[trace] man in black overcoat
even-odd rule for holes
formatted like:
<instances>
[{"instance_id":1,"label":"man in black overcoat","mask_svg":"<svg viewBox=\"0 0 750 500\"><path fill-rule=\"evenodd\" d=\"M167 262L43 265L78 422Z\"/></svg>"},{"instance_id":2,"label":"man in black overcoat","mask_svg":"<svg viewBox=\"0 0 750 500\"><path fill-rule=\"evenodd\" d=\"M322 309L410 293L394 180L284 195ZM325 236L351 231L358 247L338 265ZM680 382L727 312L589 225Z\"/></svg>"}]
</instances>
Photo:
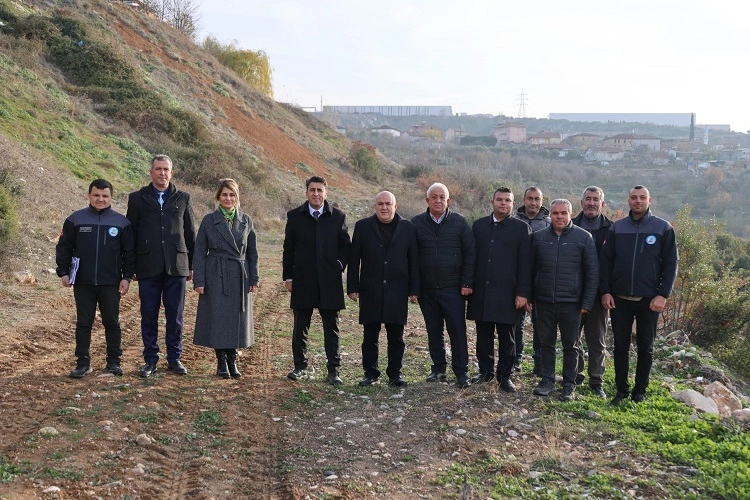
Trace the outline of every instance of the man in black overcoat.
<instances>
[{"instance_id":1,"label":"man in black overcoat","mask_svg":"<svg viewBox=\"0 0 750 500\"><path fill-rule=\"evenodd\" d=\"M476 322L476 354L480 372L471 379L472 383L489 382L496 376L502 390L512 393L516 390L511 378L516 353L515 340L515 328L522 311L531 295L531 227L523 221L510 216L513 210L514 200L513 194L508 187L500 187L494 192L492 202L493 213L474 222L472 229L476 243L476 262L473 294L469 298L467 318ZM494 342L496 331L498 339L498 362L495 370Z\"/></svg>"},{"instance_id":2,"label":"man in black overcoat","mask_svg":"<svg viewBox=\"0 0 750 500\"><path fill-rule=\"evenodd\" d=\"M407 386L401 372L405 347L403 335L408 313L408 298L416 302L419 289L418 253L415 226L409 221L396 213L397 205L394 194L384 190L375 197L375 214L355 223L347 280L347 294L353 301L360 300L359 323L363 325L362 359L365 378L360 382L360 386L370 386L379 379L378 359L379 349L378 339L382 324L385 324L388 343L388 365L386 371L391 386Z\"/></svg>"},{"instance_id":3,"label":"man in black overcoat","mask_svg":"<svg viewBox=\"0 0 750 500\"><path fill-rule=\"evenodd\" d=\"M185 300L186 282L192 279L192 265L195 237L195 216L190 194L180 190L171 182L172 172L172 161L167 155L157 155L151 161L150 176L153 182L129 195L126 217L131 221L136 244L136 275L139 285L139 295L141 303L141 325L145 364L138 373L143 377L148 377L157 370L158 352L158 318L160 307L164 304L166 323L165 343L168 366L167 371L182 375L188 373L181 361L183 326L183 313Z\"/></svg>"},{"instance_id":4,"label":"man in black overcoat","mask_svg":"<svg viewBox=\"0 0 750 500\"><path fill-rule=\"evenodd\" d=\"M351 243L345 220L345 214L327 202L327 182L323 177L313 176L306 181L306 203L288 212L283 247L283 278L286 288L291 294L290 306L294 313L292 349L295 368L286 376L294 381L308 376L307 340L313 309L317 308L322 319L328 373L327 380L332 385L342 384L339 372L340 363L339 340L339 310L345 309L342 274L348 263Z\"/></svg>"}]
</instances>

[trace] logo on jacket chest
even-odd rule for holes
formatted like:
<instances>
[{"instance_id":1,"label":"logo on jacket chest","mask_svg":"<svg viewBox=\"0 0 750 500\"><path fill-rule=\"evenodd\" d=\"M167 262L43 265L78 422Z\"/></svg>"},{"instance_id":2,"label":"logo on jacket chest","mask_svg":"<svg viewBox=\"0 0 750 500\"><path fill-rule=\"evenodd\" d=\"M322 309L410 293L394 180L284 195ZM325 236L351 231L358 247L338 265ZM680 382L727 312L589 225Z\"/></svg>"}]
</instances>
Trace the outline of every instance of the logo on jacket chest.
<instances>
[{"instance_id":1,"label":"logo on jacket chest","mask_svg":"<svg viewBox=\"0 0 750 500\"><path fill-rule=\"evenodd\" d=\"M112 237L116 237L119 233L119 232L118 228L114 227L110 227L108 230L108 234Z\"/></svg>"},{"instance_id":2,"label":"logo on jacket chest","mask_svg":"<svg viewBox=\"0 0 750 500\"><path fill-rule=\"evenodd\" d=\"M79 228L79 233L91 233L93 229L93 227L91 226L82 226L80 227Z\"/></svg>"},{"instance_id":3,"label":"logo on jacket chest","mask_svg":"<svg viewBox=\"0 0 750 500\"><path fill-rule=\"evenodd\" d=\"M646 244L651 245L655 244L656 242L656 236L654 235L648 235L645 239Z\"/></svg>"}]
</instances>

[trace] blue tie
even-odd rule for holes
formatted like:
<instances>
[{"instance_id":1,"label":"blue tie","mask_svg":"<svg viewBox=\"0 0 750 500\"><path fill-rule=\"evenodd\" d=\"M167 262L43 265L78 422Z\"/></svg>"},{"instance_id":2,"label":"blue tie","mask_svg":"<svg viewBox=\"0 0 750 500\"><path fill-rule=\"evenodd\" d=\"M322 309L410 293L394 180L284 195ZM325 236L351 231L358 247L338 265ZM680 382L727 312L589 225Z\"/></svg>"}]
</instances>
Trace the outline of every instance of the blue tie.
<instances>
[{"instance_id":1,"label":"blue tie","mask_svg":"<svg viewBox=\"0 0 750 500\"><path fill-rule=\"evenodd\" d=\"M161 208L162 207L163 209L164 200L163 198L164 192L158 192L158 202Z\"/></svg>"},{"instance_id":2,"label":"blue tie","mask_svg":"<svg viewBox=\"0 0 750 500\"><path fill-rule=\"evenodd\" d=\"M320 211L316 210L313 213L313 215L316 221L318 219L320 215Z\"/></svg>"}]
</instances>

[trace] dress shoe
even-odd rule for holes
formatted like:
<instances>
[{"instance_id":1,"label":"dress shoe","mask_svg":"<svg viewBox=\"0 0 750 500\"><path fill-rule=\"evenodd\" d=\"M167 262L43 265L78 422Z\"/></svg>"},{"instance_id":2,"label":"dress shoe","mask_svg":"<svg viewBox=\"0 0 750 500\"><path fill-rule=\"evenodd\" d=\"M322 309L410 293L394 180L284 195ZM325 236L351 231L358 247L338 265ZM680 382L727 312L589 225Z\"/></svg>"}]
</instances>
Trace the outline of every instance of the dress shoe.
<instances>
[{"instance_id":1,"label":"dress shoe","mask_svg":"<svg viewBox=\"0 0 750 500\"><path fill-rule=\"evenodd\" d=\"M187 374L187 370L179 359L168 363L167 371L171 372L176 374L183 375Z\"/></svg>"},{"instance_id":2,"label":"dress shoe","mask_svg":"<svg viewBox=\"0 0 750 500\"><path fill-rule=\"evenodd\" d=\"M295 368L287 374L287 378L291 380L297 381L308 377L308 372L306 369L300 368Z\"/></svg>"},{"instance_id":3,"label":"dress shoe","mask_svg":"<svg viewBox=\"0 0 750 500\"><path fill-rule=\"evenodd\" d=\"M389 380L389 386L398 387L404 387L408 385L407 381L401 376L403 375L399 375Z\"/></svg>"},{"instance_id":4,"label":"dress shoe","mask_svg":"<svg viewBox=\"0 0 750 500\"><path fill-rule=\"evenodd\" d=\"M629 394L625 392L620 392L618 391L615 397L610 401L609 406L618 406L622 401L626 400L629 396Z\"/></svg>"},{"instance_id":5,"label":"dress shoe","mask_svg":"<svg viewBox=\"0 0 750 500\"><path fill-rule=\"evenodd\" d=\"M575 396L575 385L564 385L562 392L559 397L559 400L565 402L574 400Z\"/></svg>"},{"instance_id":6,"label":"dress shoe","mask_svg":"<svg viewBox=\"0 0 750 500\"><path fill-rule=\"evenodd\" d=\"M145 378L149 377L154 373L157 371L157 367L156 363L147 363L140 369L139 374L140 376Z\"/></svg>"},{"instance_id":7,"label":"dress shoe","mask_svg":"<svg viewBox=\"0 0 750 500\"><path fill-rule=\"evenodd\" d=\"M428 382L440 382L445 383L447 382L447 378L445 374L446 373L432 372L429 375L426 380Z\"/></svg>"},{"instance_id":8,"label":"dress shoe","mask_svg":"<svg viewBox=\"0 0 750 500\"><path fill-rule=\"evenodd\" d=\"M509 393L514 393L516 392L516 388L512 381L510 377L504 377L501 381L499 385L502 390Z\"/></svg>"},{"instance_id":9,"label":"dress shoe","mask_svg":"<svg viewBox=\"0 0 750 500\"><path fill-rule=\"evenodd\" d=\"M326 381L331 385L342 385L344 381L340 378L339 374L334 372L330 372L326 378Z\"/></svg>"},{"instance_id":10,"label":"dress shoe","mask_svg":"<svg viewBox=\"0 0 750 500\"><path fill-rule=\"evenodd\" d=\"M487 382L488 382L494 379L494 375L491 373L481 373L474 375L470 380L471 384L481 384Z\"/></svg>"},{"instance_id":11,"label":"dress shoe","mask_svg":"<svg viewBox=\"0 0 750 500\"><path fill-rule=\"evenodd\" d=\"M636 393L634 392L631 396L632 401L639 403L645 401L645 394L641 393Z\"/></svg>"},{"instance_id":12,"label":"dress shoe","mask_svg":"<svg viewBox=\"0 0 750 500\"><path fill-rule=\"evenodd\" d=\"M80 365L70 372L69 376L72 378L82 378L88 374L92 372L90 365Z\"/></svg>"},{"instance_id":13,"label":"dress shoe","mask_svg":"<svg viewBox=\"0 0 750 500\"><path fill-rule=\"evenodd\" d=\"M458 376L457 375L456 385L460 388L465 388L470 386L471 385L471 381L467 374L463 374Z\"/></svg>"},{"instance_id":14,"label":"dress shoe","mask_svg":"<svg viewBox=\"0 0 750 500\"><path fill-rule=\"evenodd\" d=\"M514 371L520 372L521 370L522 364L522 360L521 358L517 358L514 363L513 367Z\"/></svg>"},{"instance_id":15,"label":"dress shoe","mask_svg":"<svg viewBox=\"0 0 750 500\"><path fill-rule=\"evenodd\" d=\"M370 386L374 384L378 381L378 377L375 377L367 376L357 384L361 387L366 387Z\"/></svg>"},{"instance_id":16,"label":"dress shoe","mask_svg":"<svg viewBox=\"0 0 750 500\"><path fill-rule=\"evenodd\" d=\"M115 361L112 361L107 363L105 370L107 372L116 375L114 376L119 376L123 374L123 371L121 367L119 362Z\"/></svg>"},{"instance_id":17,"label":"dress shoe","mask_svg":"<svg viewBox=\"0 0 750 500\"><path fill-rule=\"evenodd\" d=\"M603 390L601 385L595 385L590 387L591 393L601 398L605 399L607 398L607 394Z\"/></svg>"},{"instance_id":18,"label":"dress shoe","mask_svg":"<svg viewBox=\"0 0 750 500\"><path fill-rule=\"evenodd\" d=\"M544 378L539 383L533 390L532 393L539 396L547 396L556 390L556 387L554 381L550 379Z\"/></svg>"}]
</instances>

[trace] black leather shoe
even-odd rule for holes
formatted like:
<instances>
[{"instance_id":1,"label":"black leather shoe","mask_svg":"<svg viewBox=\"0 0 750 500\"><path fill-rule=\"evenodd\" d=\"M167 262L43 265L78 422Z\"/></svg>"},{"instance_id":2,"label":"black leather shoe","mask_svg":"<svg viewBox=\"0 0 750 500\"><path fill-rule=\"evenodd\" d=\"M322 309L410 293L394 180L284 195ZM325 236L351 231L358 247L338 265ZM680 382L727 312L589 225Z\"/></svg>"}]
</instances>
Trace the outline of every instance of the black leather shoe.
<instances>
[{"instance_id":1,"label":"black leather shoe","mask_svg":"<svg viewBox=\"0 0 750 500\"><path fill-rule=\"evenodd\" d=\"M464 374L457 377L456 384L459 388L466 388L470 386L471 385L471 381L467 374Z\"/></svg>"},{"instance_id":2,"label":"black leather shoe","mask_svg":"<svg viewBox=\"0 0 750 500\"><path fill-rule=\"evenodd\" d=\"M559 397L559 400L564 402L571 401L575 399L575 385L565 385Z\"/></svg>"},{"instance_id":3,"label":"black leather shoe","mask_svg":"<svg viewBox=\"0 0 750 500\"><path fill-rule=\"evenodd\" d=\"M491 373L479 373L471 378L470 380L471 384L479 384L487 382L489 382L494 379L494 375Z\"/></svg>"},{"instance_id":4,"label":"black leather shoe","mask_svg":"<svg viewBox=\"0 0 750 500\"><path fill-rule=\"evenodd\" d=\"M390 379L389 382L389 386L398 387L404 387L408 385L407 381L401 376L403 375L397 375L399 376Z\"/></svg>"},{"instance_id":5,"label":"black leather shoe","mask_svg":"<svg viewBox=\"0 0 750 500\"><path fill-rule=\"evenodd\" d=\"M607 395L603 390L601 385L595 385L590 387L591 393L603 399L607 399Z\"/></svg>"},{"instance_id":6,"label":"black leather shoe","mask_svg":"<svg viewBox=\"0 0 750 500\"><path fill-rule=\"evenodd\" d=\"M446 373L431 372L429 376L427 377L426 381L429 382L443 382L443 383L447 382L447 378L445 374Z\"/></svg>"},{"instance_id":7,"label":"black leather shoe","mask_svg":"<svg viewBox=\"0 0 750 500\"><path fill-rule=\"evenodd\" d=\"M187 370L179 359L168 363L167 371L171 372L176 374L183 375L187 374Z\"/></svg>"},{"instance_id":8,"label":"black leather shoe","mask_svg":"<svg viewBox=\"0 0 750 500\"><path fill-rule=\"evenodd\" d=\"M230 376L234 379L238 379L242 377L241 373L238 369L236 362L237 362L237 353L235 349L227 354L227 365Z\"/></svg>"},{"instance_id":9,"label":"black leather shoe","mask_svg":"<svg viewBox=\"0 0 750 500\"><path fill-rule=\"evenodd\" d=\"M632 401L639 403L645 401L645 394L641 393L633 393L631 396Z\"/></svg>"},{"instance_id":10,"label":"black leather shoe","mask_svg":"<svg viewBox=\"0 0 750 500\"><path fill-rule=\"evenodd\" d=\"M625 400L629 397L628 393L621 392L617 392L616 396L610 401L609 406L618 406L621 402Z\"/></svg>"},{"instance_id":11,"label":"black leather shoe","mask_svg":"<svg viewBox=\"0 0 750 500\"><path fill-rule=\"evenodd\" d=\"M539 383L532 391L533 395L543 396L547 396L556 390L556 386L554 381L550 379L544 378Z\"/></svg>"},{"instance_id":12,"label":"black leather shoe","mask_svg":"<svg viewBox=\"0 0 750 500\"><path fill-rule=\"evenodd\" d=\"M378 381L378 377L375 377L367 376L357 384L361 387L366 387L370 386L374 384Z\"/></svg>"},{"instance_id":13,"label":"black leather shoe","mask_svg":"<svg viewBox=\"0 0 750 500\"><path fill-rule=\"evenodd\" d=\"M227 363L227 357L225 352L221 350L217 350L216 354L217 356L217 368L216 375L224 379L230 379L230 374L229 369Z\"/></svg>"},{"instance_id":14,"label":"black leather shoe","mask_svg":"<svg viewBox=\"0 0 750 500\"><path fill-rule=\"evenodd\" d=\"M151 375L157 371L157 367L156 363L150 364L152 363L147 363L140 369L139 373L140 377L146 378L151 376Z\"/></svg>"},{"instance_id":15,"label":"black leather shoe","mask_svg":"<svg viewBox=\"0 0 750 500\"><path fill-rule=\"evenodd\" d=\"M119 362L108 362L105 369L106 372L113 374L116 376L120 376L124 373L121 367Z\"/></svg>"},{"instance_id":16,"label":"black leather shoe","mask_svg":"<svg viewBox=\"0 0 750 500\"><path fill-rule=\"evenodd\" d=\"M508 378L503 378L499 385L502 390L509 393L514 393L516 392L516 388L512 381L511 381L510 377L506 377Z\"/></svg>"},{"instance_id":17,"label":"black leather shoe","mask_svg":"<svg viewBox=\"0 0 750 500\"><path fill-rule=\"evenodd\" d=\"M83 366L78 366L70 372L69 376L72 378L82 378L88 374L92 372L90 365L81 365Z\"/></svg>"},{"instance_id":18,"label":"black leather shoe","mask_svg":"<svg viewBox=\"0 0 750 500\"><path fill-rule=\"evenodd\" d=\"M332 373L327 374L329 375L326 378L327 382L331 385L342 385L343 381L337 373Z\"/></svg>"},{"instance_id":19,"label":"black leather shoe","mask_svg":"<svg viewBox=\"0 0 750 500\"><path fill-rule=\"evenodd\" d=\"M296 368L295 369L291 371L287 374L287 378L291 380L297 381L308 377L308 372L306 369L298 368L300 369Z\"/></svg>"}]
</instances>

